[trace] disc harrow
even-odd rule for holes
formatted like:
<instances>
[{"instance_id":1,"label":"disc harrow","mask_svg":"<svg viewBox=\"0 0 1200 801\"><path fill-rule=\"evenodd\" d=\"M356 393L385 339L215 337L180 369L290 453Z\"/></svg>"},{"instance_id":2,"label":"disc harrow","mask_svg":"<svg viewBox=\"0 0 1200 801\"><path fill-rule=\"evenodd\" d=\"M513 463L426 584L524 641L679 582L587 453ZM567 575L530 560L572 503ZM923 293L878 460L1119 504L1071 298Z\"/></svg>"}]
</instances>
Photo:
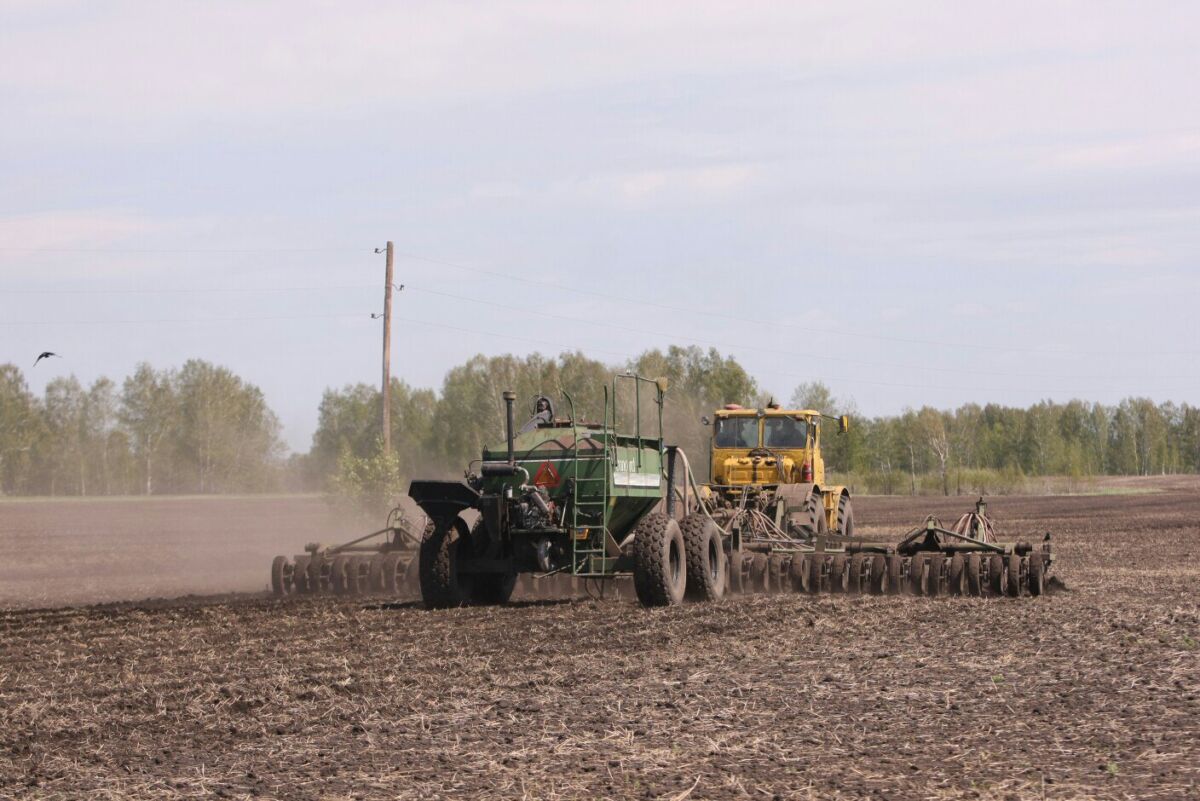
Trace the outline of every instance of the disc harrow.
<instances>
[{"instance_id":1,"label":"disc harrow","mask_svg":"<svg viewBox=\"0 0 1200 801\"><path fill-rule=\"evenodd\" d=\"M422 535L398 507L390 511L385 527L343 544L333 546L311 543L305 546L305 553L293 557L275 556L271 568L271 589L275 596L330 594L344 596L371 594L393 595L418 592L416 555Z\"/></svg>"},{"instance_id":2,"label":"disc harrow","mask_svg":"<svg viewBox=\"0 0 1200 801\"><path fill-rule=\"evenodd\" d=\"M932 515L893 544L859 537L842 537L824 531L811 539L792 537L755 509L735 516L729 534L738 545L729 558L732 591L893 595L902 594L935 598L969 596L1014 597L1043 595L1050 580L1054 559L1049 532L1036 544L1026 541L998 542L993 521L986 514L986 505L981 497L973 511L963 515L949 528Z\"/></svg>"}]
</instances>

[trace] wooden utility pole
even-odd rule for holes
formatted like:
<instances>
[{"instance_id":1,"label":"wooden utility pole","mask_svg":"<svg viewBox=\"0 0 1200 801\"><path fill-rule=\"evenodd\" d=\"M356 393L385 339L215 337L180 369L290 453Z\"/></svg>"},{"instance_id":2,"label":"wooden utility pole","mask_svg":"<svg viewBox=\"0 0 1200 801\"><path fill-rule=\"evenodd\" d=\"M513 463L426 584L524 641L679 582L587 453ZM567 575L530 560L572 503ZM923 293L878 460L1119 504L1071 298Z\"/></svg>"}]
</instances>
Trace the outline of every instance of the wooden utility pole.
<instances>
[{"instance_id":1,"label":"wooden utility pole","mask_svg":"<svg viewBox=\"0 0 1200 801\"><path fill-rule=\"evenodd\" d=\"M390 455L391 447L390 416L390 361L391 339L391 320L393 285L393 269L394 247L392 241L388 241L386 247L386 269L383 323L382 374L382 422L383 452L385 456Z\"/></svg>"}]
</instances>

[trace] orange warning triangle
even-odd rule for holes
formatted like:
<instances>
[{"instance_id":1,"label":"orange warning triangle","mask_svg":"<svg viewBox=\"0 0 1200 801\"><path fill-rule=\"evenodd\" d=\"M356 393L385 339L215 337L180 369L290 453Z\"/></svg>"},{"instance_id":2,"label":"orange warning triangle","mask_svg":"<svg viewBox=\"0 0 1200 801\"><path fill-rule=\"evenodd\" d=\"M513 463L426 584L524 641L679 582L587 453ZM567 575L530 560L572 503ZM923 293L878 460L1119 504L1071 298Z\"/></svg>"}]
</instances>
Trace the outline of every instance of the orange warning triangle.
<instances>
[{"instance_id":1,"label":"orange warning triangle","mask_svg":"<svg viewBox=\"0 0 1200 801\"><path fill-rule=\"evenodd\" d=\"M534 486L552 487L557 486L560 481L560 476L550 461L545 461L539 467L534 477L533 482Z\"/></svg>"}]
</instances>

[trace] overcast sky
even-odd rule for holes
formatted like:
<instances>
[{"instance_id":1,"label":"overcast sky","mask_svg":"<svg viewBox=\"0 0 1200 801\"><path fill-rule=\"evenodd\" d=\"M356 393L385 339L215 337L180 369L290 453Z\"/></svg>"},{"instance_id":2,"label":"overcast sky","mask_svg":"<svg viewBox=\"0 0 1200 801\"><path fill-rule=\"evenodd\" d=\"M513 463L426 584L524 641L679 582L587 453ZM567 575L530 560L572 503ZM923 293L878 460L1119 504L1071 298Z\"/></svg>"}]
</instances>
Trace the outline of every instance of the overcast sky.
<instances>
[{"instance_id":1,"label":"overcast sky","mask_svg":"<svg viewBox=\"0 0 1200 801\"><path fill-rule=\"evenodd\" d=\"M736 356L769 391L786 398L799 381L821 379L869 415L973 401L1027 405L1042 399L1115 401L1127 395L1200 403L1200 92L1200 7L1193 3L400 3L80 3L0 2L0 359L21 365L36 393L55 375L124 377L142 360L164 368L197 356L229 367L264 390L293 449L307 450L324 388L378 379L383 259L372 251L392 238L398 250L394 372L411 384L438 388L447 369L476 353L578 350L613 363L668 343L711 345ZM65 357L28 369L43 348Z\"/></svg>"}]
</instances>

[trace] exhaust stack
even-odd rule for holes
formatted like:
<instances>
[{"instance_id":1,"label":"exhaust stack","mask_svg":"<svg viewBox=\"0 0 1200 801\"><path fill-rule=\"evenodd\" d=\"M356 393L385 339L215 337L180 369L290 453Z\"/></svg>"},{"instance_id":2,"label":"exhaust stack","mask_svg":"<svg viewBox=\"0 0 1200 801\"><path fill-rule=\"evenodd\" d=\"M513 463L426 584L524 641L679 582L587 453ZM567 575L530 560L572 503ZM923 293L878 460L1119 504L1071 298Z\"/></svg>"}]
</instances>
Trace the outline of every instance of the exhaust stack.
<instances>
[{"instance_id":1,"label":"exhaust stack","mask_svg":"<svg viewBox=\"0 0 1200 801\"><path fill-rule=\"evenodd\" d=\"M515 465L514 448L514 404L516 397L516 393L510 390L501 393L506 405L506 430L507 452L507 461L509 465Z\"/></svg>"}]
</instances>

